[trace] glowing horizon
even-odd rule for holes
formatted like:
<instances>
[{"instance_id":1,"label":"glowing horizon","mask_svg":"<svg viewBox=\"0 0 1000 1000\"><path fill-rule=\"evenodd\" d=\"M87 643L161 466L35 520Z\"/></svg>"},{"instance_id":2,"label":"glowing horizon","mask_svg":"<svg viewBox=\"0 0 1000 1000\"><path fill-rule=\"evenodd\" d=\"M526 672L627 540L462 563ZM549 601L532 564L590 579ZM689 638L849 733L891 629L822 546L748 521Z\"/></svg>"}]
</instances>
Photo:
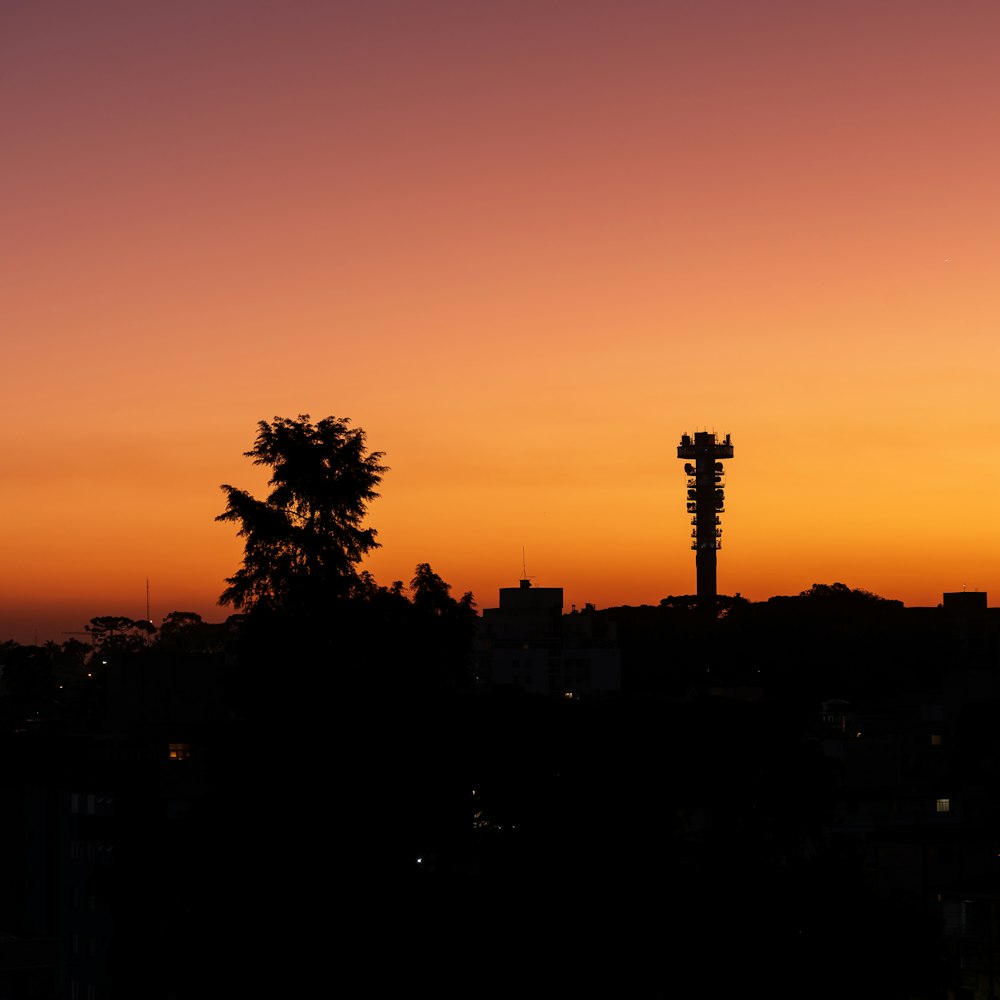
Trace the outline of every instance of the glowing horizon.
<instances>
[{"instance_id":1,"label":"glowing horizon","mask_svg":"<svg viewBox=\"0 0 1000 1000\"><path fill-rule=\"evenodd\" d=\"M997 304L999 135L990 127L1000 86L995 50L1000 8L983 2L793 3L510 3L498 9L442 0L419 4L203 0L145 7L114 0L58 1L0 11L0 103L7 126L3 233L5 361L0 639L58 638L102 613L143 617L149 577L154 622L175 609L224 618L215 602L242 555L233 527L215 523L226 482L258 492L262 476L243 457L260 419L301 414L349 416L391 467L369 517L383 546L365 565L381 583L409 579L420 561L485 608L520 577L522 547L538 586L563 586L567 606L641 604L695 591L679 435L704 429L733 434L718 590L758 600L836 580L914 605L936 605L946 590L1000 591L1000 494Z\"/></svg>"}]
</instances>

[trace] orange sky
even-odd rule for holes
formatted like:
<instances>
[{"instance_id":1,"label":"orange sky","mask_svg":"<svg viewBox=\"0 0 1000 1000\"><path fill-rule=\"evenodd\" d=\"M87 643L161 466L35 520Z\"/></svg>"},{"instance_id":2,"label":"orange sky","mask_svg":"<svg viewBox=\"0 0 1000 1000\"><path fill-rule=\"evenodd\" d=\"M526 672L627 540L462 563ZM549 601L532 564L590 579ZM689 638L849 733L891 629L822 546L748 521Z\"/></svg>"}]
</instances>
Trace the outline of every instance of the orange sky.
<instances>
[{"instance_id":1,"label":"orange sky","mask_svg":"<svg viewBox=\"0 0 1000 1000\"><path fill-rule=\"evenodd\" d=\"M421 560L486 607L521 575L521 550L538 585L565 587L567 604L642 604L695 589L679 434L708 428L733 435L718 586L757 600L836 580L920 605L965 586L1000 594L1000 429L996 276L1000 238L1000 8L994 0L679 2L324 0L57 0L0 4L3 392L0 638L57 638L98 614L144 615L147 576L155 622L175 608L222 618L214 602L242 555L232 526L217 523L223 482L256 489L263 480L244 457L259 420L279 415L350 416L392 467L370 516L384 546L367 565L382 583L409 576Z\"/></svg>"}]
</instances>

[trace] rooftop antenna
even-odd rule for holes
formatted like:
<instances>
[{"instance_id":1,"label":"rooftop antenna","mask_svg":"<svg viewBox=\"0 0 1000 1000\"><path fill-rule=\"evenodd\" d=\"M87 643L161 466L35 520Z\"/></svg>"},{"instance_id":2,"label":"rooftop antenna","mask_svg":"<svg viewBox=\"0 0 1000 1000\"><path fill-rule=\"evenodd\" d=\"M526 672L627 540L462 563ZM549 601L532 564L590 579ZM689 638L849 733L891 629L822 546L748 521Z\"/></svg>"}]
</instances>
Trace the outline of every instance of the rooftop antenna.
<instances>
[{"instance_id":1,"label":"rooftop antenna","mask_svg":"<svg viewBox=\"0 0 1000 1000\"><path fill-rule=\"evenodd\" d=\"M525 549L522 545L522 577L520 581L520 587L523 589L531 587L531 581L527 574L526 569Z\"/></svg>"},{"instance_id":2,"label":"rooftop antenna","mask_svg":"<svg viewBox=\"0 0 1000 1000\"><path fill-rule=\"evenodd\" d=\"M150 586L149 579L147 576L146 581L146 619L151 625L152 621L150 613Z\"/></svg>"}]
</instances>

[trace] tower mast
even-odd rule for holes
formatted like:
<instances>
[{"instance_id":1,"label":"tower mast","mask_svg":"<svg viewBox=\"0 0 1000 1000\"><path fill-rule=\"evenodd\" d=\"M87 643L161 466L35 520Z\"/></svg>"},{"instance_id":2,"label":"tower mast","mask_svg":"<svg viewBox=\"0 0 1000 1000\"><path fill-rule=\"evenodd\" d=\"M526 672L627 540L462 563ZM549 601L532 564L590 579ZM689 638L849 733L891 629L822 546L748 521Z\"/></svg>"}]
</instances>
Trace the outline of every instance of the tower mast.
<instances>
[{"instance_id":1,"label":"tower mast","mask_svg":"<svg viewBox=\"0 0 1000 1000\"><path fill-rule=\"evenodd\" d=\"M694 436L683 434L677 450L678 459L694 459L684 464L684 471L688 477L687 510L694 515L691 520L692 547L696 552L697 594L700 604L707 606L714 603L717 594L716 551L721 548L721 519L718 515L724 512L723 460L733 458L734 451L729 434L720 442L714 432L696 432Z\"/></svg>"}]
</instances>

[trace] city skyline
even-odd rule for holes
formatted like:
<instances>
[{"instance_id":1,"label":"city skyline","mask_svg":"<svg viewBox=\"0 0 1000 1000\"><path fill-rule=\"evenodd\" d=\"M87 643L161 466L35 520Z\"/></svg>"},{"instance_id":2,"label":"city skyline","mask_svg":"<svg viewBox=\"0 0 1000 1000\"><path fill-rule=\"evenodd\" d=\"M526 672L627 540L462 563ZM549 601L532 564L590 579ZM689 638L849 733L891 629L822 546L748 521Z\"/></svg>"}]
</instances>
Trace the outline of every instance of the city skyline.
<instances>
[{"instance_id":1,"label":"city skyline","mask_svg":"<svg viewBox=\"0 0 1000 1000\"><path fill-rule=\"evenodd\" d=\"M936 605L945 591L1000 589L996 267L1000 138L988 127L1000 88L995 52L1000 8L980 2L688 4L515 3L492 9L458 2L337 4L215 0L155 6L60 1L0 11L0 111L6 130L2 303L5 349L0 640L60 639L98 614L143 615L149 578L154 622L175 609L223 619L216 601L242 555L233 527L213 521L225 506L222 482L263 494L263 478L245 457L259 421L278 416L349 417L390 466L368 519L383 547L363 564L383 584L409 579L422 561L485 608L523 573L565 591L566 604L637 605L696 591L684 473L675 455L681 433L733 434L718 592L759 600L838 580L913 605Z\"/></svg>"}]
</instances>

